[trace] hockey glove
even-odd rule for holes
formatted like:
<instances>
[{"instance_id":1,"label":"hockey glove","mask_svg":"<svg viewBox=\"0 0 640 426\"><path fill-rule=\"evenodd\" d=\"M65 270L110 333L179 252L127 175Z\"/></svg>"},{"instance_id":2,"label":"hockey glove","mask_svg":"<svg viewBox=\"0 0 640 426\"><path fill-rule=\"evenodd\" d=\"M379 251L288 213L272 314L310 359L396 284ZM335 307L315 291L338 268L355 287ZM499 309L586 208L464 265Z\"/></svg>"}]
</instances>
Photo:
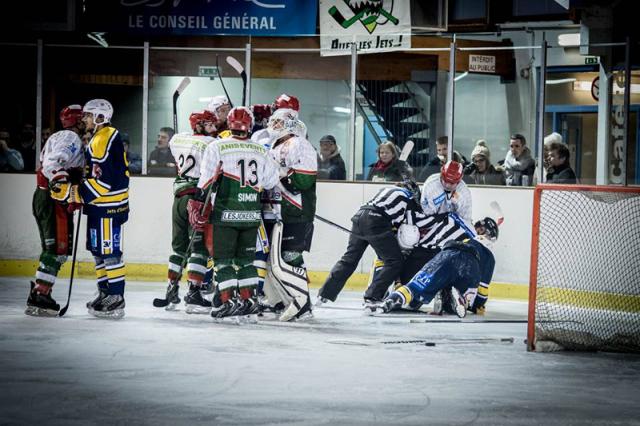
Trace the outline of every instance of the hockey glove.
<instances>
[{"instance_id":1,"label":"hockey glove","mask_svg":"<svg viewBox=\"0 0 640 426\"><path fill-rule=\"evenodd\" d=\"M49 182L49 186L51 197L55 200L60 202L64 201L68 198L71 186L68 173L64 170L60 170L62 171L55 172L53 176Z\"/></svg>"},{"instance_id":2,"label":"hockey glove","mask_svg":"<svg viewBox=\"0 0 640 426\"><path fill-rule=\"evenodd\" d=\"M190 199L187 205L187 209L189 217L189 222L194 230L198 232L203 231L207 223L210 212L210 203L207 207L203 213L204 202L194 199Z\"/></svg>"}]
</instances>

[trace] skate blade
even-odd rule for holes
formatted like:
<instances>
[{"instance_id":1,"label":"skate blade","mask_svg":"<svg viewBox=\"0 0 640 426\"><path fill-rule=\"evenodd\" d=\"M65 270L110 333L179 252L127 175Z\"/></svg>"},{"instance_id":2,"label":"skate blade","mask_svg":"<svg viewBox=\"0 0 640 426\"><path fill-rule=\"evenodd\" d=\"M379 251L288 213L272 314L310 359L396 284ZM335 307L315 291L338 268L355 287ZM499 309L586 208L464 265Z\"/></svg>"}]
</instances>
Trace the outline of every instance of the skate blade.
<instances>
[{"instance_id":1,"label":"skate blade","mask_svg":"<svg viewBox=\"0 0 640 426\"><path fill-rule=\"evenodd\" d=\"M25 314L32 316L41 317L55 317L57 316L59 311L32 306L27 306L25 310Z\"/></svg>"},{"instance_id":2,"label":"skate blade","mask_svg":"<svg viewBox=\"0 0 640 426\"><path fill-rule=\"evenodd\" d=\"M178 310L178 306L179 307L181 302L177 302L179 303L168 303L170 304L165 307L166 312L167 311L174 311Z\"/></svg>"},{"instance_id":3,"label":"skate blade","mask_svg":"<svg viewBox=\"0 0 640 426\"><path fill-rule=\"evenodd\" d=\"M113 319L115 320L122 319L125 315L124 309L118 309L111 311L104 312L102 311L98 311L91 309L88 313L98 318L105 319Z\"/></svg>"},{"instance_id":4,"label":"skate blade","mask_svg":"<svg viewBox=\"0 0 640 426\"><path fill-rule=\"evenodd\" d=\"M248 324L257 324L258 322L258 314L249 314L238 317L241 323Z\"/></svg>"},{"instance_id":5,"label":"skate blade","mask_svg":"<svg viewBox=\"0 0 640 426\"><path fill-rule=\"evenodd\" d=\"M210 314L211 308L212 307L205 307L197 305L191 305L187 304L185 310L186 314Z\"/></svg>"},{"instance_id":6,"label":"skate blade","mask_svg":"<svg viewBox=\"0 0 640 426\"><path fill-rule=\"evenodd\" d=\"M456 311L456 315L460 318L464 318L466 315L466 309L464 305L457 305L455 311Z\"/></svg>"},{"instance_id":7,"label":"skate blade","mask_svg":"<svg viewBox=\"0 0 640 426\"><path fill-rule=\"evenodd\" d=\"M241 324L240 319L239 317L235 316L226 316L224 317L213 317L214 322L222 324L239 325Z\"/></svg>"}]
</instances>

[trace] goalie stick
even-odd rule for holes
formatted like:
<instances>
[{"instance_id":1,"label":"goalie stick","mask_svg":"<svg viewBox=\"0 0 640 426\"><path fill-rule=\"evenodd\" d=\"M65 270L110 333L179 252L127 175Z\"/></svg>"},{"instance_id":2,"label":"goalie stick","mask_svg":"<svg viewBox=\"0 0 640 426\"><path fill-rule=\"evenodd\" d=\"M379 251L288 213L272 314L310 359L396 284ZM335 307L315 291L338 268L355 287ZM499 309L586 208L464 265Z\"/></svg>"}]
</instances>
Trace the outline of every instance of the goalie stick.
<instances>
[{"instance_id":1,"label":"goalie stick","mask_svg":"<svg viewBox=\"0 0 640 426\"><path fill-rule=\"evenodd\" d=\"M246 106L246 97L247 79L247 75L245 70L243 66L235 58L231 56L226 56L226 62L239 74L242 79L243 83L242 100L242 106Z\"/></svg>"},{"instance_id":2,"label":"goalie stick","mask_svg":"<svg viewBox=\"0 0 640 426\"><path fill-rule=\"evenodd\" d=\"M193 246L195 233L199 231L192 230L189 240L189 243L185 251L185 255L181 263L175 279L171 280L170 285L173 287L178 286L185 267L188 261L189 255ZM213 188L222 169L222 162L219 162L218 169L215 177L207 190L207 192L201 213L205 212L212 196ZM162 308L168 306L170 303L169 299L165 298L156 298L152 301L154 307Z\"/></svg>"},{"instance_id":3,"label":"goalie stick","mask_svg":"<svg viewBox=\"0 0 640 426\"><path fill-rule=\"evenodd\" d=\"M172 101L173 113L173 122L174 130L177 134L178 132L177 104L178 99L184 91L191 81L189 77L184 77L174 92Z\"/></svg>"},{"instance_id":4,"label":"goalie stick","mask_svg":"<svg viewBox=\"0 0 640 426\"><path fill-rule=\"evenodd\" d=\"M82 207L77 211L79 212L78 219L76 227L76 232L74 240L74 244L72 258L70 277L69 284L68 297L66 305L60 310L58 316L63 317L67 311L69 307L72 288L74 277L78 239L80 229L80 225L82 214Z\"/></svg>"}]
</instances>

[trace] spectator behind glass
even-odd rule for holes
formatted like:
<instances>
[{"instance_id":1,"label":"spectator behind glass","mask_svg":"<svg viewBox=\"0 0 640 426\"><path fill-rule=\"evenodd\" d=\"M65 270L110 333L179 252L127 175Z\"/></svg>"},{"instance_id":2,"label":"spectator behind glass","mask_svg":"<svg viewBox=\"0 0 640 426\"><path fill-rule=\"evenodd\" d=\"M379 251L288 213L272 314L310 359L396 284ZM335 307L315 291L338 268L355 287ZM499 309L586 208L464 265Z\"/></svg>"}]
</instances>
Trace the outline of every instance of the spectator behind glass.
<instances>
[{"instance_id":1,"label":"spectator behind glass","mask_svg":"<svg viewBox=\"0 0 640 426\"><path fill-rule=\"evenodd\" d=\"M158 134L157 145L155 149L151 152L149 160L149 174L153 175L172 176L176 176L177 170L174 160L169 147L169 142L175 133L173 128L169 127L162 127Z\"/></svg>"},{"instance_id":2,"label":"spectator behind glass","mask_svg":"<svg viewBox=\"0 0 640 426\"><path fill-rule=\"evenodd\" d=\"M409 176L412 174L405 162L398 159L398 151L394 143L389 141L387 141L380 144L377 149L378 161L375 163L369 165L370 169L367 179L376 182L399 182L403 180L402 175L403 170Z\"/></svg>"},{"instance_id":3,"label":"spectator behind glass","mask_svg":"<svg viewBox=\"0 0 640 426\"><path fill-rule=\"evenodd\" d=\"M23 127L20 135L18 149L22 156L24 167L23 171L28 172L35 172L36 164L36 147L35 130L33 125L27 123Z\"/></svg>"},{"instance_id":4,"label":"spectator behind glass","mask_svg":"<svg viewBox=\"0 0 640 426\"><path fill-rule=\"evenodd\" d=\"M10 133L3 128L0 132L0 172L13 172L22 171L24 167L24 163L20 152L14 149L10 148Z\"/></svg>"},{"instance_id":5,"label":"spectator behind glass","mask_svg":"<svg viewBox=\"0 0 640 426\"><path fill-rule=\"evenodd\" d=\"M346 169L345 164L340 154L340 148L337 144L334 136L330 135L324 135L319 142L320 150L318 154L318 164L317 179L335 180L346 180Z\"/></svg>"},{"instance_id":6,"label":"spectator behind glass","mask_svg":"<svg viewBox=\"0 0 640 426\"><path fill-rule=\"evenodd\" d=\"M43 147L48 139L51 135L52 133L50 128L43 128L41 134L41 146Z\"/></svg>"},{"instance_id":7,"label":"spectator behind glass","mask_svg":"<svg viewBox=\"0 0 640 426\"><path fill-rule=\"evenodd\" d=\"M472 163L464 169L465 173L464 180L466 184L486 185L505 185L505 178L501 168L498 170L491 164L490 157L490 152L485 140L481 139L476 142L475 147L471 154Z\"/></svg>"},{"instance_id":8,"label":"spectator behind glass","mask_svg":"<svg viewBox=\"0 0 640 426\"><path fill-rule=\"evenodd\" d=\"M418 177L418 181L421 182L426 181L428 177L433 174L440 173L442 166L447 162L448 156L448 136L442 136L437 139L436 144L436 149L437 155L428 162L427 165L422 168ZM452 156L452 160L460 163L466 165L466 161L455 149Z\"/></svg>"},{"instance_id":9,"label":"spectator behind glass","mask_svg":"<svg viewBox=\"0 0 640 426\"><path fill-rule=\"evenodd\" d=\"M510 149L505 157L504 166L506 178L506 184L509 186L528 186L533 183L532 179L535 168L535 162L528 147L526 145L526 140L524 136L520 134L513 134L510 139Z\"/></svg>"},{"instance_id":10,"label":"spectator behind glass","mask_svg":"<svg viewBox=\"0 0 640 426\"><path fill-rule=\"evenodd\" d=\"M578 182L575 173L570 166L570 151L565 143L551 142L548 147L548 155L547 159L549 167L547 170L546 179L546 183L557 183L574 184Z\"/></svg>"},{"instance_id":11,"label":"spectator behind glass","mask_svg":"<svg viewBox=\"0 0 640 426\"><path fill-rule=\"evenodd\" d=\"M123 142L125 153L127 158L129 170L132 174L140 174L142 170L142 160L140 156L136 153L130 150L130 141L128 133L122 132L120 135Z\"/></svg>"}]
</instances>

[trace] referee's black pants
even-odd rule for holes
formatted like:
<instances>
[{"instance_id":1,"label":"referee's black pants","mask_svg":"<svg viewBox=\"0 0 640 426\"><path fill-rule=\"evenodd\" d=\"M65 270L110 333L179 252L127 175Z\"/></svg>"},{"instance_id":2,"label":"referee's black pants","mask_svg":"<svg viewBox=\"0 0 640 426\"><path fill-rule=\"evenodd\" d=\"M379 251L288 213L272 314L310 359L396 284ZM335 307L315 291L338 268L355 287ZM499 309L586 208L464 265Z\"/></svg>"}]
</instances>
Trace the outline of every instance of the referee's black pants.
<instances>
[{"instance_id":1,"label":"referee's black pants","mask_svg":"<svg viewBox=\"0 0 640 426\"><path fill-rule=\"evenodd\" d=\"M384 264L381 270L376 275L364 294L364 298L379 301L383 299L386 289L399 276L403 263L402 253L396 235L393 231L391 222L387 216L373 209L363 207L351 218L352 224L351 234L346 251L340 260L334 266L319 292L319 296L334 301L343 288L347 280L354 272L366 249L370 245Z\"/></svg>"}]
</instances>

